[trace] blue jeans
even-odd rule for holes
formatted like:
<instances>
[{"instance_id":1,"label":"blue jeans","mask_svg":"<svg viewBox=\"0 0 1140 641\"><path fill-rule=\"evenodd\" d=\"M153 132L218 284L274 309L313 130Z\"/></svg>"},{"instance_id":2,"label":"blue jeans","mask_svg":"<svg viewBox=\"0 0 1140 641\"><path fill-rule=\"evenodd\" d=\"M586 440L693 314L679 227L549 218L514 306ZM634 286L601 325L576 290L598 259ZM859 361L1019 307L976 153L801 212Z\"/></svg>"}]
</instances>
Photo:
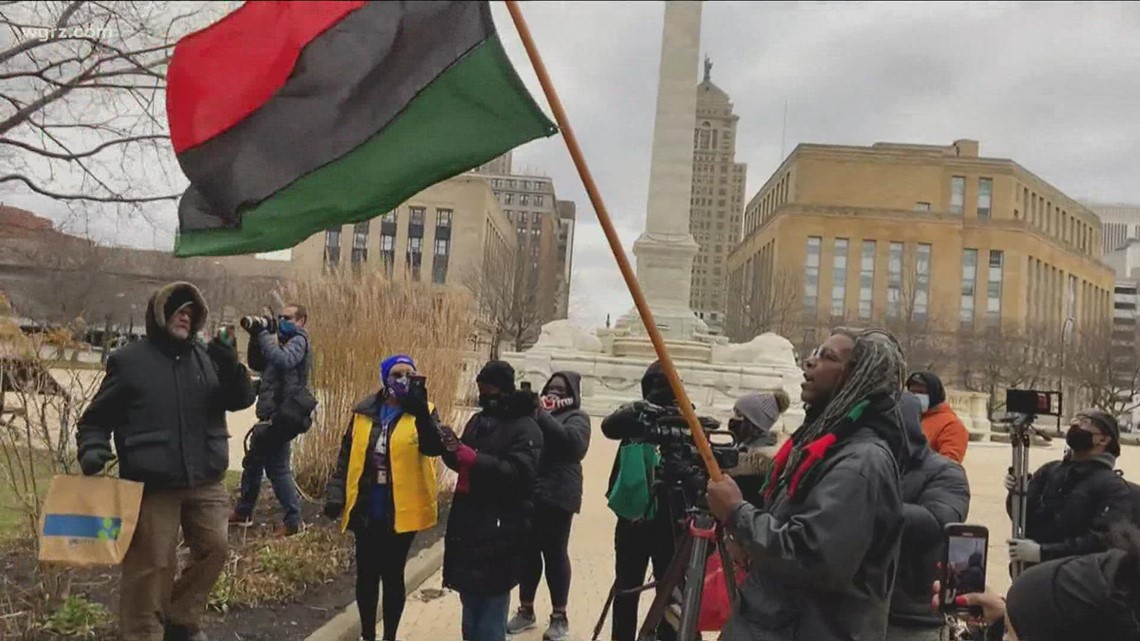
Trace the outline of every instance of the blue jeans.
<instances>
[{"instance_id":1,"label":"blue jeans","mask_svg":"<svg viewBox=\"0 0 1140 641\"><path fill-rule=\"evenodd\" d=\"M499 595L486 595L460 592L462 607L462 632L464 641L505 641L510 601L510 592Z\"/></svg>"},{"instance_id":2,"label":"blue jeans","mask_svg":"<svg viewBox=\"0 0 1140 641\"><path fill-rule=\"evenodd\" d=\"M289 441L266 449L254 447L244 461L241 483L241 494L235 511L244 518L252 515L259 495L263 479L268 476L274 492L284 511L284 523L288 526L300 526L302 520L300 500L292 475L290 466L291 450Z\"/></svg>"}]
</instances>

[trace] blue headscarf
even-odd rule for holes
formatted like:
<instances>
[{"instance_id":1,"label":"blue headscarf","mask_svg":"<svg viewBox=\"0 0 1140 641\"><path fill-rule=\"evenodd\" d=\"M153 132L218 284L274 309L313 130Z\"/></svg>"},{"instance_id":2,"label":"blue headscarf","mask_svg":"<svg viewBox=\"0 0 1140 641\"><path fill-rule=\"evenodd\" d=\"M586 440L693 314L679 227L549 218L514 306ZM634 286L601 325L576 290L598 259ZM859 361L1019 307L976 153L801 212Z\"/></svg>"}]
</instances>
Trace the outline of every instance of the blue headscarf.
<instances>
[{"instance_id":1,"label":"blue headscarf","mask_svg":"<svg viewBox=\"0 0 1140 641\"><path fill-rule=\"evenodd\" d=\"M414 360L409 356L402 354L398 354L387 357L380 363L380 385L386 388L388 378L392 368L397 365L402 364L410 365L414 370L416 367Z\"/></svg>"}]
</instances>

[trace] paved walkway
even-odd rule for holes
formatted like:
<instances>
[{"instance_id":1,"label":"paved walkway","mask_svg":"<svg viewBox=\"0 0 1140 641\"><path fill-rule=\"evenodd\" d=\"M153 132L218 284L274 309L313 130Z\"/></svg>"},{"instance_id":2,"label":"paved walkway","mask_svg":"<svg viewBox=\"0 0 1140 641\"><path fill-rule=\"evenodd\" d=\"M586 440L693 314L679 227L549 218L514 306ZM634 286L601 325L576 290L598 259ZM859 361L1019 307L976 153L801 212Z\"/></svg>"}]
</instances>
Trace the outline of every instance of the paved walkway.
<instances>
[{"instance_id":1,"label":"paved walkway","mask_svg":"<svg viewBox=\"0 0 1140 641\"><path fill-rule=\"evenodd\" d=\"M613 533L615 518L606 506L604 498L605 487L617 444L602 437L595 420L595 431L589 454L584 464L585 496L583 512L575 521L570 547L573 575L569 614L573 641L588 641L612 583L613 573ZM973 494L969 522L986 525L990 530L989 582L992 588L1004 592L1008 587L1006 540L1011 528L1004 510L1005 494L1002 481L1012 458L1009 445L986 443L971 443L966 458L966 467ZM460 603L457 595L449 592L426 601L427 595L438 596L442 580L438 572L411 596L400 631L401 638L419 641L460 641ZM540 589L536 607L540 622L538 628L515 637L516 641L540 641L550 611L549 598L544 585ZM1140 449L1126 448L1119 464L1129 478L1140 479ZM1062 446L1057 442L1051 447L1031 450L1031 465L1033 469L1062 455ZM600 639L608 641L610 628L607 620ZM642 616L652 598L647 593L643 598ZM512 600L512 612L518 603L516 590Z\"/></svg>"}]
</instances>

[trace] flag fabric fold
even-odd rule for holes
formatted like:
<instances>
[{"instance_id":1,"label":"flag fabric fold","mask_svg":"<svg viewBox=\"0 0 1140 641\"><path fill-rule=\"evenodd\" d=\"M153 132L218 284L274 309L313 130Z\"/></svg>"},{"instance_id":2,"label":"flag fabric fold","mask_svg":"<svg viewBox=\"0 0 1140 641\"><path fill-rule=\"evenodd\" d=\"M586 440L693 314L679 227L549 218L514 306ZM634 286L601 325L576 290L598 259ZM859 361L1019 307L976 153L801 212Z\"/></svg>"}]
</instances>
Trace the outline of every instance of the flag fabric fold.
<instances>
[{"instance_id":1,"label":"flag fabric fold","mask_svg":"<svg viewBox=\"0 0 1140 641\"><path fill-rule=\"evenodd\" d=\"M179 41L168 71L167 109L173 147L191 185L179 203L179 231L174 252L179 256L218 255L271 251L291 247L324 228L367 220L390 210L426 187L468 170L530 140L555 134L556 129L527 91L502 48L486 1L382 1L372 2L251 2L214 24Z\"/></svg>"}]
</instances>

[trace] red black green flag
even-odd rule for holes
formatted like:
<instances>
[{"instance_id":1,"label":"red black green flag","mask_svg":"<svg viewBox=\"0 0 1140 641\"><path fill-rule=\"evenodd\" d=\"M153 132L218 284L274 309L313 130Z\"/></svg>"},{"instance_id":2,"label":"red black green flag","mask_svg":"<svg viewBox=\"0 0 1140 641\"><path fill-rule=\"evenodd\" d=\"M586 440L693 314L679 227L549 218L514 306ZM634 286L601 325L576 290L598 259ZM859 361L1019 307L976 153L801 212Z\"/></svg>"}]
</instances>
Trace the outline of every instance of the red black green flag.
<instances>
[{"instance_id":1,"label":"red black green flag","mask_svg":"<svg viewBox=\"0 0 1140 641\"><path fill-rule=\"evenodd\" d=\"M168 71L167 110L173 148L191 185L179 203L179 231L174 252L179 256L228 255L290 248L323 228L368 220L391 209L428 186L472 168L530 140L555 134L556 129L527 91L502 48L487 2L382 0L373 2L249 2L213 25L183 38L176 46Z\"/></svg>"}]
</instances>

